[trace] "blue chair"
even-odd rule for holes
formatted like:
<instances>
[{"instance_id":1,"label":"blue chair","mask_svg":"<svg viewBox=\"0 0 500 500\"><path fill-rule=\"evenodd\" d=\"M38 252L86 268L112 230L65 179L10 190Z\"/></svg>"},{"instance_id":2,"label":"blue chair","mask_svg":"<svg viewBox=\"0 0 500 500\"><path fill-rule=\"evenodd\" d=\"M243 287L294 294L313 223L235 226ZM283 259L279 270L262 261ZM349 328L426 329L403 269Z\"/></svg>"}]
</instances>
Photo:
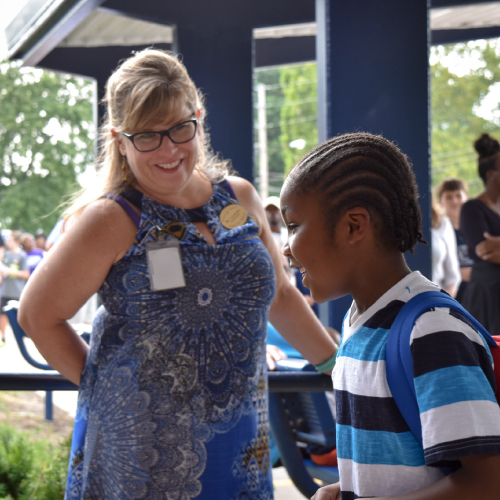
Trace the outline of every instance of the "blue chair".
<instances>
[{"instance_id":1,"label":"blue chair","mask_svg":"<svg viewBox=\"0 0 500 500\"><path fill-rule=\"evenodd\" d=\"M3 308L3 313L7 315L11 327L15 338L22 355L27 362L38 369L45 370L54 370L49 364L37 361L30 354L25 343L28 336L21 327L18 322L18 312L19 302L12 300ZM48 421L53 419L53 410L52 391L46 391L46 406L45 417ZM85 332L80 335L89 344L90 332Z\"/></svg>"},{"instance_id":2,"label":"blue chair","mask_svg":"<svg viewBox=\"0 0 500 500\"><path fill-rule=\"evenodd\" d=\"M3 313L7 315L18 346L25 360L33 366L43 370L54 370L51 366L46 363L43 363L36 360L30 355L25 342L29 337L20 326L17 319L18 309L19 302L15 301L9 301L3 310Z\"/></svg>"},{"instance_id":3,"label":"blue chair","mask_svg":"<svg viewBox=\"0 0 500 500\"><path fill-rule=\"evenodd\" d=\"M324 392L280 392L269 394L269 418L273 437L279 452L281 462L286 469L291 479L299 491L309 499L320 488L314 479L318 479L327 484L331 484L339 480L338 467L320 466L313 463L311 459L303 457L306 445L335 446L336 442L335 422L328 401ZM277 371L316 372L315 368L304 360L288 359L277 362Z\"/></svg>"}]
</instances>

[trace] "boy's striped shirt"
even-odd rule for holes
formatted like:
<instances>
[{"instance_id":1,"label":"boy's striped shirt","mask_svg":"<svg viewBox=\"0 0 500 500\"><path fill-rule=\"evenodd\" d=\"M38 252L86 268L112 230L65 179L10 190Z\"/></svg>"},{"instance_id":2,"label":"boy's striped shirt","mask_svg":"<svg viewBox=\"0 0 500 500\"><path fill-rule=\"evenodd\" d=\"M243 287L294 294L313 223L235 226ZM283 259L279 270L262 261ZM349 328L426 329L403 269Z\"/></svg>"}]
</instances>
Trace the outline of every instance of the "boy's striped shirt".
<instances>
[{"instance_id":1,"label":"boy's striped shirt","mask_svg":"<svg viewBox=\"0 0 500 500\"><path fill-rule=\"evenodd\" d=\"M500 410L494 395L494 379L491 356L482 338L459 314L446 308L438 308L427 311L418 318L411 336L411 346L414 364L415 384L422 425L424 449L416 441L396 406L387 383L385 364L387 336L393 321L404 303L420 292L440 289L417 272L413 272L380 297L375 304L349 324L355 308L354 303L344 321L342 339L333 376L336 404L338 459L343 500L363 497L386 496L406 493L420 489L444 477L439 467L459 468L459 457L479 454L500 453Z\"/></svg>"}]
</instances>

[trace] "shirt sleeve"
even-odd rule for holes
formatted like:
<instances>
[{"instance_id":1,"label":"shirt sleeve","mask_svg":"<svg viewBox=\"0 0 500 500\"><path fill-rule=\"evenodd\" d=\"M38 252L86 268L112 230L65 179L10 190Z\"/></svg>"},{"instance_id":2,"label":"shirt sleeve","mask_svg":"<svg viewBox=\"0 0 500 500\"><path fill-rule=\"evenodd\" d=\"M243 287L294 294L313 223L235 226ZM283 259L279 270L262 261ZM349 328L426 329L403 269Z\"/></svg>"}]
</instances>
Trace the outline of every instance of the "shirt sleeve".
<instances>
[{"instance_id":1,"label":"shirt sleeve","mask_svg":"<svg viewBox=\"0 0 500 500\"><path fill-rule=\"evenodd\" d=\"M411 339L411 347L414 364L414 381L422 426L423 444L426 464L440 467L445 466L458 467L460 458L466 456L482 454L500 454L500 408L495 397L495 381L491 355L482 338L460 314L447 308L435 308L421 315L416 322Z\"/></svg>"},{"instance_id":2,"label":"shirt sleeve","mask_svg":"<svg viewBox=\"0 0 500 500\"><path fill-rule=\"evenodd\" d=\"M19 270L28 270L28 267L27 256L25 252L22 252L22 254L19 260Z\"/></svg>"},{"instance_id":3,"label":"shirt sleeve","mask_svg":"<svg viewBox=\"0 0 500 500\"><path fill-rule=\"evenodd\" d=\"M443 217L442 223L444 224L443 237L447 250L443 264L444 276L444 282L445 286L458 285L461 280L460 268L458 260L458 256L455 232L451 223L448 217Z\"/></svg>"}]
</instances>

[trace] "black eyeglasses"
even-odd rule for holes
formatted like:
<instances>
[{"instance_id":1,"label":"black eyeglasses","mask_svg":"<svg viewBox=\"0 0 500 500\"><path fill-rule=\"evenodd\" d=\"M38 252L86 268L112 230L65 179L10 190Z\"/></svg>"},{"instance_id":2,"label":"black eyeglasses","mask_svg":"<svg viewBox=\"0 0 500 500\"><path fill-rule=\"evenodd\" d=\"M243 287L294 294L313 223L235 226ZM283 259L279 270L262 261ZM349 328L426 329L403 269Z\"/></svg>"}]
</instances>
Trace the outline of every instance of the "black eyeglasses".
<instances>
[{"instance_id":1,"label":"black eyeglasses","mask_svg":"<svg viewBox=\"0 0 500 500\"><path fill-rule=\"evenodd\" d=\"M189 142L195 137L197 129L197 118L193 118L163 131L153 131L141 132L133 134L122 132L122 134L130 140L139 152L149 152L158 149L161 145L164 137L167 136L173 143L178 144Z\"/></svg>"}]
</instances>

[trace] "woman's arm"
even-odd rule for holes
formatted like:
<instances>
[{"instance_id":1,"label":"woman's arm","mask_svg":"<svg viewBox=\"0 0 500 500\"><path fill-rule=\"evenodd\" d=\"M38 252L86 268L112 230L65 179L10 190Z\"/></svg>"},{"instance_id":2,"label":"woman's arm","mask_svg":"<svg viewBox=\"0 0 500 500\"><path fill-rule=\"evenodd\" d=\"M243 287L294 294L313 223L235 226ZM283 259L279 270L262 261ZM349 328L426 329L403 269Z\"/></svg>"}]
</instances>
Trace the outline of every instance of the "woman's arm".
<instances>
[{"instance_id":1,"label":"woman's arm","mask_svg":"<svg viewBox=\"0 0 500 500\"><path fill-rule=\"evenodd\" d=\"M13 278L16 278L23 279L27 280L30 276L29 270L23 269L18 269L20 270L10 268L5 266L3 266L1 270L1 274L4 276L9 276Z\"/></svg>"},{"instance_id":2,"label":"woman's arm","mask_svg":"<svg viewBox=\"0 0 500 500\"><path fill-rule=\"evenodd\" d=\"M484 212L480 209L481 205L478 204L483 202L473 199L465 203L461 208L460 221L460 229L462 236L468 247L468 253L471 258L476 258L475 249L478 244L484 240L484 232L489 231L489 227Z\"/></svg>"},{"instance_id":3,"label":"woman's arm","mask_svg":"<svg viewBox=\"0 0 500 500\"><path fill-rule=\"evenodd\" d=\"M277 291L270 310L270 321L284 338L303 355L312 364L317 365L327 360L336 352L337 346L321 324L297 288L290 283L285 274L279 252L270 230L262 203L256 191L249 182L238 177L230 177L229 180L239 201L246 210L254 216L260 228L260 236L273 261L277 280Z\"/></svg>"},{"instance_id":4,"label":"woman's arm","mask_svg":"<svg viewBox=\"0 0 500 500\"><path fill-rule=\"evenodd\" d=\"M480 243L476 246L476 253L478 257L491 263L500 264L500 236L492 236L487 232L485 232L484 235L485 240Z\"/></svg>"},{"instance_id":5,"label":"woman's arm","mask_svg":"<svg viewBox=\"0 0 500 500\"><path fill-rule=\"evenodd\" d=\"M122 258L135 239L136 227L125 212L117 203L110 200L98 200L85 208L53 248L41 262L23 290L19 313L19 323L32 339L42 355L50 365L76 384L80 382L80 377L86 357L88 347L67 322L100 287L113 264Z\"/></svg>"}]
</instances>

